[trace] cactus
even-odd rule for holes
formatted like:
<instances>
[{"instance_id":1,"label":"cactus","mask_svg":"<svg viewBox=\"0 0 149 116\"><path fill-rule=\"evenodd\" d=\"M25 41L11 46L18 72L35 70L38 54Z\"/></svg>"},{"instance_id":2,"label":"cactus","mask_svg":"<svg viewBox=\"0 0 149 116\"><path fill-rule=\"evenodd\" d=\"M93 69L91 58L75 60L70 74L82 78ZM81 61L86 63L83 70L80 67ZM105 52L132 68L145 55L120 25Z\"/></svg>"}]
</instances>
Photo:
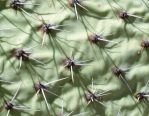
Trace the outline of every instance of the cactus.
<instances>
[{"instance_id":1,"label":"cactus","mask_svg":"<svg viewBox=\"0 0 149 116\"><path fill-rule=\"evenodd\" d=\"M0 63L0 116L145 116L149 115L148 108L148 82L148 55L149 41L147 38L149 34L148 31L149 27L148 23L149 0L138 0L134 1L130 0L43 0L0 0L0 7Z\"/></svg>"}]
</instances>

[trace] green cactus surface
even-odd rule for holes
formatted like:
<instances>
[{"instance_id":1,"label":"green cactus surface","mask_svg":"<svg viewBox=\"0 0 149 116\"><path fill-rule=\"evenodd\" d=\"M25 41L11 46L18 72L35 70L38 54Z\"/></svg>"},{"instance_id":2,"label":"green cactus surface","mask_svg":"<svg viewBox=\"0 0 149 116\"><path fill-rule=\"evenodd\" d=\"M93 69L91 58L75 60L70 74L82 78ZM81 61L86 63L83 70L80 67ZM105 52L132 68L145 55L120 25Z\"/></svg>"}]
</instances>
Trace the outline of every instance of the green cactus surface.
<instances>
[{"instance_id":1,"label":"green cactus surface","mask_svg":"<svg viewBox=\"0 0 149 116\"><path fill-rule=\"evenodd\" d=\"M149 116L149 105L148 101L149 93L149 38L148 40L149 32L149 0L0 0L0 116Z\"/></svg>"}]
</instances>

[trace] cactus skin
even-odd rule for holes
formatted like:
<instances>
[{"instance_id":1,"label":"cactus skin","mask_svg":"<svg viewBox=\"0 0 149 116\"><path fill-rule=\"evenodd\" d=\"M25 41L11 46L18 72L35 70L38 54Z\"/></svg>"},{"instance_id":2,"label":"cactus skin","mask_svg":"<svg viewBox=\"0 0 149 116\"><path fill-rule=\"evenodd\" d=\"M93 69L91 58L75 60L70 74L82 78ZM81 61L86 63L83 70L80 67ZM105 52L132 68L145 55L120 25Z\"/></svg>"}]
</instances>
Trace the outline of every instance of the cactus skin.
<instances>
[{"instance_id":1,"label":"cactus skin","mask_svg":"<svg viewBox=\"0 0 149 116\"><path fill-rule=\"evenodd\" d=\"M0 55L1 53L0 62L0 116L6 116L8 111L11 110L8 116L49 116L74 115L78 114L88 116L115 116L119 114L125 116L148 116L148 93L149 93L147 84L149 72L148 70L149 60L148 54L149 50L148 32L149 28L148 19L149 4L148 0L137 0L135 1L129 0L62 0L8 0L0 0ZM22 84L12 104L9 100L14 96L18 84L21 80ZM115 78L122 74L124 78L128 83L131 89L131 94L126 84L119 78ZM140 65L128 71L125 71L111 68L118 66L126 69L138 65ZM105 91L109 91L98 98L93 94L95 89L97 95ZM13 109L16 104L22 105L22 109L18 111ZM94 102L89 103L87 102L93 99L97 99L103 103ZM85 93L87 92L93 89L92 93ZM29 110L21 110L26 107ZM20 65L20 59L22 59L21 66ZM42 89L44 89L44 93L42 93ZM67 77L67 79L62 79ZM46 83L51 83L47 85Z\"/></svg>"}]
</instances>

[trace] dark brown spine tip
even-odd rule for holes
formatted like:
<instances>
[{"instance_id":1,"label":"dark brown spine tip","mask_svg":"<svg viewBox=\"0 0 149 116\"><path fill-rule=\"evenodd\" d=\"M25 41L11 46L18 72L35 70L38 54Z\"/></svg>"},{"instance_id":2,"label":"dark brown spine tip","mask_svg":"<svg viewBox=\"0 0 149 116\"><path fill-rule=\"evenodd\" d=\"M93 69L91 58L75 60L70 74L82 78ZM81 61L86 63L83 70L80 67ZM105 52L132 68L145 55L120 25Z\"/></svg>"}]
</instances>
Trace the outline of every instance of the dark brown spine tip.
<instances>
[{"instance_id":1,"label":"dark brown spine tip","mask_svg":"<svg viewBox=\"0 0 149 116\"><path fill-rule=\"evenodd\" d=\"M92 102L96 100L100 100L98 101L102 100L102 99L101 95L100 97L98 97L94 94L91 92L86 92L85 94L85 98L87 102L92 101Z\"/></svg>"},{"instance_id":2,"label":"dark brown spine tip","mask_svg":"<svg viewBox=\"0 0 149 116\"><path fill-rule=\"evenodd\" d=\"M89 93L85 93L85 98L88 103L90 100L90 94Z\"/></svg>"},{"instance_id":3,"label":"dark brown spine tip","mask_svg":"<svg viewBox=\"0 0 149 116\"><path fill-rule=\"evenodd\" d=\"M14 9L15 10L19 10L19 9L24 7L24 5L20 3L24 3L19 0L11 0L10 5L10 7Z\"/></svg>"},{"instance_id":4,"label":"dark brown spine tip","mask_svg":"<svg viewBox=\"0 0 149 116\"><path fill-rule=\"evenodd\" d=\"M68 0L68 2L69 6L74 7L74 4L78 4L76 3L80 4L80 0Z\"/></svg>"},{"instance_id":5,"label":"dark brown spine tip","mask_svg":"<svg viewBox=\"0 0 149 116\"><path fill-rule=\"evenodd\" d=\"M97 44L99 41L100 36L99 36L95 34L92 34L88 36L88 40L92 43Z\"/></svg>"},{"instance_id":6,"label":"dark brown spine tip","mask_svg":"<svg viewBox=\"0 0 149 116\"><path fill-rule=\"evenodd\" d=\"M70 59L68 59L64 60L64 64L63 62L64 67L68 68L69 70L71 67L75 67L76 66L74 61Z\"/></svg>"},{"instance_id":7,"label":"dark brown spine tip","mask_svg":"<svg viewBox=\"0 0 149 116\"><path fill-rule=\"evenodd\" d=\"M120 12L119 14L119 18L123 19L124 20L128 18L129 16L127 12Z\"/></svg>"},{"instance_id":8,"label":"dark brown spine tip","mask_svg":"<svg viewBox=\"0 0 149 116\"><path fill-rule=\"evenodd\" d=\"M143 100L147 100L147 97L143 96L147 94L143 92L142 92L137 93L134 97L139 101L139 102Z\"/></svg>"},{"instance_id":9,"label":"dark brown spine tip","mask_svg":"<svg viewBox=\"0 0 149 116\"><path fill-rule=\"evenodd\" d=\"M44 85L39 82L38 83L34 83L33 87L35 91L36 92L37 92L41 93L41 89L48 89L48 87Z\"/></svg>"},{"instance_id":10,"label":"dark brown spine tip","mask_svg":"<svg viewBox=\"0 0 149 116\"><path fill-rule=\"evenodd\" d=\"M11 54L13 54L10 56L13 56L17 58L19 60L21 57L23 61L28 61L29 59L29 55L31 54L26 52L22 49L18 48L15 48L11 50Z\"/></svg>"},{"instance_id":11,"label":"dark brown spine tip","mask_svg":"<svg viewBox=\"0 0 149 116\"><path fill-rule=\"evenodd\" d=\"M124 75L124 71L121 69L117 67L112 67L112 69L111 70L114 75L118 77L121 75L122 77Z\"/></svg>"},{"instance_id":12,"label":"dark brown spine tip","mask_svg":"<svg viewBox=\"0 0 149 116\"><path fill-rule=\"evenodd\" d=\"M143 40L141 43L141 47L144 48L149 48L149 40Z\"/></svg>"},{"instance_id":13,"label":"dark brown spine tip","mask_svg":"<svg viewBox=\"0 0 149 116\"><path fill-rule=\"evenodd\" d=\"M37 30L41 31L42 33L46 33L47 34L52 33L50 34L58 32L60 30L55 30L57 29L56 25L48 24L45 23L41 24L41 25L37 27Z\"/></svg>"},{"instance_id":14,"label":"dark brown spine tip","mask_svg":"<svg viewBox=\"0 0 149 116\"><path fill-rule=\"evenodd\" d=\"M10 102L6 101L4 101L4 106L6 110L12 110L14 105Z\"/></svg>"},{"instance_id":15,"label":"dark brown spine tip","mask_svg":"<svg viewBox=\"0 0 149 116\"><path fill-rule=\"evenodd\" d=\"M46 24L42 24L40 28L41 29L43 33L47 33L48 34L50 30L49 27L52 25Z\"/></svg>"},{"instance_id":16,"label":"dark brown spine tip","mask_svg":"<svg viewBox=\"0 0 149 116\"><path fill-rule=\"evenodd\" d=\"M42 92L40 90L39 83L34 83L33 87L36 93L37 91Z\"/></svg>"}]
</instances>

